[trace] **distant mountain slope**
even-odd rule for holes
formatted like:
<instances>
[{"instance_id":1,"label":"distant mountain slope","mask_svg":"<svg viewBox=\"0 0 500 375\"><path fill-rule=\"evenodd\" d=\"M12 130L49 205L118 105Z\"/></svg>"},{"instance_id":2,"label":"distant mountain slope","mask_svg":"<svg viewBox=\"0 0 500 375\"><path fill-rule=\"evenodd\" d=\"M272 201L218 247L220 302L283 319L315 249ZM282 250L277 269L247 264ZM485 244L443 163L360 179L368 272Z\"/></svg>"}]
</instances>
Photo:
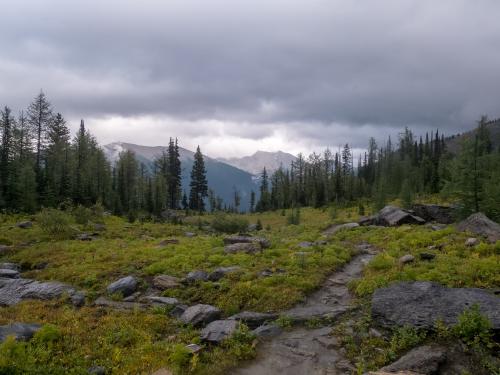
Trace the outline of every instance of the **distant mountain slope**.
<instances>
[{"instance_id":1,"label":"distant mountain slope","mask_svg":"<svg viewBox=\"0 0 500 375\"><path fill-rule=\"evenodd\" d=\"M257 192L258 188L252 177L252 174L220 161L205 156L205 162L207 173L208 185L212 189L228 204L232 204L235 189L239 191L241 196L241 210L248 210L250 201L250 195L252 190ZM138 161L150 167L157 156L161 155L162 151L166 150L167 146L145 146L121 142L114 142L103 146L107 158L112 162L116 161L120 152L126 150L130 150L134 152ZM188 194L189 190L190 174L193 164L193 160L194 152L180 147L180 155L182 171L182 187Z\"/></svg>"},{"instance_id":2,"label":"distant mountain slope","mask_svg":"<svg viewBox=\"0 0 500 375\"><path fill-rule=\"evenodd\" d=\"M467 132L449 137L445 140L446 144L447 150L454 154L456 154L460 151L462 142L466 139L471 138L475 133L475 129ZM487 126L490 131L490 135L491 139L494 149L498 149L500 146L500 118L491 121L487 123Z\"/></svg>"},{"instance_id":3,"label":"distant mountain slope","mask_svg":"<svg viewBox=\"0 0 500 375\"><path fill-rule=\"evenodd\" d=\"M296 160L296 157L288 153L280 151L274 152L258 151L252 155L239 158L218 159L221 161L246 171L254 175L259 175L265 166L270 175L282 165L285 168L289 168L293 160Z\"/></svg>"}]
</instances>

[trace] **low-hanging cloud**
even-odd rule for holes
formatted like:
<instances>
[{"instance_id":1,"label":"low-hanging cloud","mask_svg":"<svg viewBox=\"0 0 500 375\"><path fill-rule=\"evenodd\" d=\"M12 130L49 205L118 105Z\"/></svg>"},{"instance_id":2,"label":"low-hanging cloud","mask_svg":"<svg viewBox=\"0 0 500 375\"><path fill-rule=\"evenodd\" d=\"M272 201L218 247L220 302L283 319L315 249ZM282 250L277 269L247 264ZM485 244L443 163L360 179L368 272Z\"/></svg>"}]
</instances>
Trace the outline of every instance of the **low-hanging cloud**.
<instances>
[{"instance_id":1,"label":"low-hanging cloud","mask_svg":"<svg viewBox=\"0 0 500 375\"><path fill-rule=\"evenodd\" d=\"M442 0L387 0L379 1L319 0L232 1L224 0L196 1L192 0L100 1L27 0L3 5L0 27L0 104L23 109L42 87L58 110L76 123L82 116L101 141L120 140L154 144L163 137L178 136L189 144L202 140L207 146L222 141L226 147L213 149L221 155L262 148L298 151L349 143L362 148L368 136L386 136L405 126L417 128L416 133L438 128L449 134L468 129L481 114L499 117L500 79L500 25L497 21L500 5L497 0Z\"/></svg>"}]
</instances>

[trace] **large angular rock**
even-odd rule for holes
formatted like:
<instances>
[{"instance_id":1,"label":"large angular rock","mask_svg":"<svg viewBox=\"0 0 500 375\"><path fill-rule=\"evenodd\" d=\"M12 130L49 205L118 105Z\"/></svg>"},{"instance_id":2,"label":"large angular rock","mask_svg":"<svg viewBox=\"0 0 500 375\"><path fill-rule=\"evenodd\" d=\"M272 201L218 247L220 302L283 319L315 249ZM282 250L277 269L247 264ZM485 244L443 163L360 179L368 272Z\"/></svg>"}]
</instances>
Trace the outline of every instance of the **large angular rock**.
<instances>
[{"instance_id":1,"label":"large angular rock","mask_svg":"<svg viewBox=\"0 0 500 375\"><path fill-rule=\"evenodd\" d=\"M224 251L226 254L245 253L249 254L253 254L257 253L261 251L261 246L257 243L236 243L228 245L224 246Z\"/></svg>"},{"instance_id":2,"label":"large angular rock","mask_svg":"<svg viewBox=\"0 0 500 375\"><path fill-rule=\"evenodd\" d=\"M454 218L453 216L454 212L454 208L450 206L446 206L431 204L413 204L412 209L416 215L422 218L427 221L433 221L442 224L450 224L454 222Z\"/></svg>"},{"instance_id":3,"label":"large angular rock","mask_svg":"<svg viewBox=\"0 0 500 375\"><path fill-rule=\"evenodd\" d=\"M21 222L16 223L17 228L26 229L32 228L33 225L31 221L23 221Z\"/></svg>"},{"instance_id":4,"label":"large angular rock","mask_svg":"<svg viewBox=\"0 0 500 375\"><path fill-rule=\"evenodd\" d=\"M267 338L280 335L283 331L281 327L276 324L266 324L259 327L258 327L252 331L257 337L266 338Z\"/></svg>"},{"instance_id":5,"label":"large angular rock","mask_svg":"<svg viewBox=\"0 0 500 375\"><path fill-rule=\"evenodd\" d=\"M228 274L239 271L242 268L238 266L233 266L229 267L220 267L216 269L211 273L209 274L208 279L211 281L218 281Z\"/></svg>"},{"instance_id":6,"label":"large angular rock","mask_svg":"<svg viewBox=\"0 0 500 375\"><path fill-rule=\"evenodd\" d=\"M436 346L421 346L412 350L395 362L382 368L381 370L389 372L406 371L412 371L424 375L430 375L437 374L439 369L440 365L446 361L446 352L444 348Z\"/></svg>"},{"instance_id":7,"label":"large angular rock","mask_svg":"<svg viewBox=\"0 0 500 375\"><path fill-rule=\"evenodd\" d=\"M202 326L207 324L215 320L219 319L221 314L220 310L213 306L204 304L198 304L187 308L180 317L181 321L187 324L191 324L196 327Z\"/></svg>"},{"instance_id":8,"label":"large angular rock","mask_svg":"<svg viewBox=\"0 0 500 375\"><path fill-rule=\"evenodd\" d=\"M428 329L433 328L437 320L440 320L448 326L456 324L458 316L465 310L475 304L479 305L481 313L488 317L494 329L500 329L500 298L485 290L474 288L448 288L432 282L400 282L387 287L376 290L372 298L372 318L384 327L401 326L410 326Z\"/></svg>"},{"instance_id":9,"label":"large angular rock","mask_svg":"<svg viewBox=\"0 0 500 375\"><path fill-rule=\"evenodd\" d=\"M5 262L7 263L0 263L0 269L8 269L18 271L22 268L17 264L15 263L11 263Z\"/></svg>"},{"instance_id":10,"label":"large angular rock","mask_svg":"<svg viewBox=\"0 0 500 375\"><path fill-rule=\"evenodd\" d=\"M457 224L457 230L464 232L469 232L486 237L490 243L494 243L500 240L500 224L497 223L491 220L482 213L475 213L463 221Z\"/></svg>"},{"instance_id":11,"label":"large angular rock","mask_svg":"<svg viewBox=\"0 0 500 375\"><path fill-rule=\"evenodd\" d=\"M158 289L160 290L164 290L178 288L180 285L180 279L169 275L158 275L153 278L153 286Z\"/></svg>"},{"instance_id":12,"label":"large angular rock","mask_svg":"<svg viewBox=\"0 0 500 375\"><path fill-rule=\"evenodd\" d=\"M386 206L375 215L369 217L365 217L361 219L358 223L363 226L371 225L386 226L399 226L405 224L424 224L425 220L418 216L416 216L414 212L401 209L397 207L391 206Z\"/></svg>"},{"instance_id":13,"label":"large angular rock","mask_svg":"<svg viewBox=\"0 0 500 375\"><path fill-rule=\"evenodd\" d=\"M236 331L238 327L238 322L235 320L216 320L208 324L201 332L201 340L213 343L219 343L225 339L231 337Z\"/></svg>"},{"instance_id":14,"label":"large angular rock","mask_svg":"<svg viewBox=\"0 0 500 375\"><path fill-rule=\"evenodd\" d=\"M25 299L33 299L48 300L62 297L64 295L71 297L79 292L69 285L58 282L41 282L29 279L10 279L4 278L0 280L0 306L9 306L14 305Z\"/></svg>"},{"instance_id":15,"label":"large angular rock","mask_svg":"<svg viewBox=\"0 0 500 375\"><path fill-rule=\"evenodd\" d=\"M270 241L262 237L242 236L230 236L223 239L225 245L235 244L240 243L257 243L259 244L261 248L267 248L271 246L271 245Z\"/></svg>"},{"instance_id":16,"label":"large angular rock","mask_svg":"<svg viewBox=\"0 0 500 375\"><path fill-rule=\"evenodd\" d=\"M248 311L243 311L228 318L234 320L240 321L246 324L248 327L253 329L260 326L266 322L275 320L278 316L277 314L265 313L256 312Z\"/></svg>"},{"instance_id":17,"label":"large angular rock","mask_svg":"<svg viewBox=\"0 0 500 375\"><path fill-rule=\"evenodd\" d=\"M127 276L116 281L108 285L107 290L108 294L121 293L124 298L134 293L137 289L138 282L135 277L131 276Z\"/></svg>"},{"instance_id":18,"label":"large angular rock","mask_svg":"<svg viewBox=\"0 0 500 375\"><path fill-rule=\"evenodd\" d=\"M40 324L13 323L12 323L8 325L0 326L0 342L6 341L7 337L12 336L18 341L23 340L21 341L26 341L32 338L37 331L41 328Z\"/></svg>"}]
</instances>

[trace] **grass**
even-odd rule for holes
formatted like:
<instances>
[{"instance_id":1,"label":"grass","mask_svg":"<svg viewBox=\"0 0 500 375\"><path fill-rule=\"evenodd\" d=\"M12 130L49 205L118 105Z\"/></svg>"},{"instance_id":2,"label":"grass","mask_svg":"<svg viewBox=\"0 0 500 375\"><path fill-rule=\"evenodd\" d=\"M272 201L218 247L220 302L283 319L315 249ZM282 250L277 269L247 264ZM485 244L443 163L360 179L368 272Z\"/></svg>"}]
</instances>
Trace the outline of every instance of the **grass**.
<instances>
[{"instance_id":1,"label":"grass","mask_svg":"<svg viewBox=\"0 0 500 375\"><path fill-rule=\"evenodd\" d=\"M244 310L267 312L281 312L303 300L305 296L320 285L326 276L351 258L353 244L365 241L374 245L381 251L368 265L362 278L349 284L361 302L363 314L355 323L355 331L363 335L342 335L342 324L338 330L348 355L362 371L375 369L389 362L406 350L429 338L402 327L392 332L387 340L369 335L370 321L369 299L375 289L399 280L430 280L454 287L471 287L492 288L500 286L500 242L495 245L482 242L477 247L465 247L467 234L457 232L451 227L436 232L425 226L404 226L397 228L360 228L339 232L325 245L299 249L299 242L318 240L328 224L355 221L359 218L358 207L325 209L301 209L299 225L287 225L288 211L243 215L249 223L261 222L264 229L255 234L270 239L272 246L259 254L225 254L223 250L223 235L201 229L213 219L211 215L190 218L182 225L150 223L129 223L118 217L105 217L106 230L95 241L85 242L68 239L55 239L44 233L36 222L32 229L15 228L15 222L31 218L0 215L0 244L14 245L16 249L0 257L0 262L18 262L27 270L22 277L65 282L87 292L87 306L77 309L60 301L26 301L16 306L0 309L0 325L16 321L48 324L42 336L27 343L8 342L0 346L0 373L83 374L93 365L100 365L119 374L148 374L162 367L169 368L177 374L222 374L242 360L251 358L255 351L253 338L244 325L236 336L219 346L205 346L201 353L194 355L186 351L185 344L199 343L199 331L182 325L167 315L165 309L123 312L93 307L89 303L102 294L110 282L127 275L139 277L141 291L146 291L155 275L162 274L183 277L190 271L199 269L209 272L220 266L241 266L241 271L230 274L218 282L204 282L165 291L164 295L178 298L186 304L207 303L219 307L225 317ZM401 267L397 259L406 254L415 255L415 262ZM159 243L166 238L178 238L179 244L158 247ZM436 257L430 261L420 259L421 252L433 253ZM269 277L260 277L260 272L267 269L278 272ZM73 222L71 226L77 232L87 228ZM282 318L277 322L286 328L290 323ZM184 232L196 232L194 237L185 236ZM312 321L307 324L314 328L318 322ZM367 204L365 214L371 213ZM38 266L47 262L46 268Z\"/></svg>"},{"instance_id":2,"label":"grass","mask_svg":"<svg viewBox=\"0 0 500 375\"><path fill-rule=\"evenodd\" d=\"M31 218L4 215L0 219L0 243L13 244L15 249L0 258L1 262L17 262L26 270L22 277L40 280L55 280L68 283L87 292L87 306L77 309L60 301L25 301L16 306L0 309L0 325L17 321L43 323L57 330L58 334L49 344L39 340L32 340L28 343L7 342L0 346L0 373L75 374L86 373L88 367L98 364L119 374L147 374L165 366L179 374L213 374L222 373L242 359L249 359L254 353L253 337L243 327L240 333L220 346L208 346L199 354L192 355L185 350L184 345L199 342L199 330L183 326L160 309L124 312L92 307L90 302L105 292L106 286L118 278L132 274L141 280L140 289L146 291L154 275L165 274L180 277L195 269L211 271L218 267L238 265L242 271L230 275L218 282L204 282L167 291L163 295L177 297L186 304L207 303L220 307L225 317L244 310L279 312L293 306L319 285L327 275L350 259L352 253L350 244L333 240L324 246L301 249L297 246L300 242L317 240L330 220L327 210L302 209L300 225L287 225L286 218L279 212L244 216L251 224L260 220L264 229L257 234L269 239L273 245L259 254L225 254L223 250L223 235L204 231L198 228L198 221L210 221L212 217L207 215L189 220L183 225L144 223L131 224L117 217L105 217L106 230L96 240L88 242L69 239L55 239L41 230L37 223L30 229L15 228L15 222ZM178 238L180 244L158 247L159 243L165 238ZM285 271L265 278L258 275L265 269ZM71 227L77 232L87 228L72 222ZM184 236L185 231L198 233L193 237ZM302 259L295 254L300 251L306 253ZM46 262L46 267L38 267Z\"/></svg>"}]
</instances>

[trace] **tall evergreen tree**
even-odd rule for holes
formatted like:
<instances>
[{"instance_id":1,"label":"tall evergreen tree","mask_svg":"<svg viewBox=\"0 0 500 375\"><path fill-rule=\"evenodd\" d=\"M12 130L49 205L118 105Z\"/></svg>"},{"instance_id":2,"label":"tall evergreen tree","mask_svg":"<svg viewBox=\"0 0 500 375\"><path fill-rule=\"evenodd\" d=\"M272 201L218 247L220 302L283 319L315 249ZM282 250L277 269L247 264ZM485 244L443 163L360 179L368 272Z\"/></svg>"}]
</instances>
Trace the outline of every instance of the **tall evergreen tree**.
<instances>
[{"instance_id":1,"label":"tall evergreen tree","mask_svg":"<svg viewBox=\"0 0 500 375\"><path fill-rule=\"evenodd\" d=\"M201 212L205 211L205 205L204 200L208 195L208 184L206 176L206 172L203 155L202 154L199 145L194 156L194 161L191 173L189 205L191 209Z\"/></svg>"}]
</instances>

